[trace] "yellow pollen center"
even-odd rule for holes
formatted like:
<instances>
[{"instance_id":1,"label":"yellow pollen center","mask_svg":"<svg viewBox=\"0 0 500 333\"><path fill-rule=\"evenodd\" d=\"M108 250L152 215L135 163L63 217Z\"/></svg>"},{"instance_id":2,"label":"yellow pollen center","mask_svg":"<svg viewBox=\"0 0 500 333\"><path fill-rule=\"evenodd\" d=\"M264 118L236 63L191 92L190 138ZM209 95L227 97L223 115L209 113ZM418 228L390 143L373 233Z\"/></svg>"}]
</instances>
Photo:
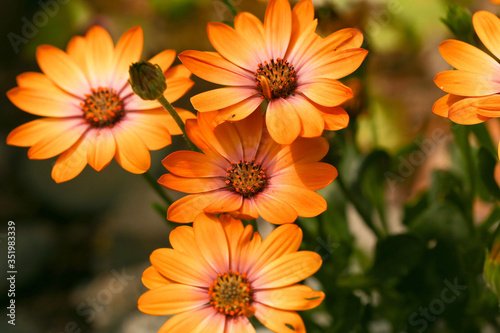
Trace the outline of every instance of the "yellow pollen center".
<instances>
[{"instance_id":1,"label":"yellow pollen center","mask_svg":"<svg viewBox=\"0 0 500 333\"><path fill-rule=\"evenodd\" d=\"M234 272L230 271L223 274L219 273L218 277L209 288L209 295L210 305L217 311L225 314L229 316L237 316L244 315L248 317L252 316L254 311L250 305L252 301L252 290L245 273Z\"/></svg>"},{"instance_id":2,"label":"yellow pollen center","mask_svg":"<svg viewBox=\"0 0 500 333\"><path fill-rule=\"evenodd\" d=\"M100 87L97 89L91 89L91 93L85 95L85 101L80 104L83 110L84 116L87 122L92 126L97 128L106 127L112 127L125 115L123 102L114 89L104 88Z\"/></svg>"},{"instance_id":3,"label":"yellow pollen center","mask_svg":"<svg viewBox=\"0 0 500 333\"><path fill-rule=\"evenodd\" d=\"M271 59L269 63L265 60L263 64L259 64L255 76L257 87L259 91L265 99L270 100L278 98L285 98L294 93L297 86L296 79L296 74L293 65L289 64L286 59L277 58L277 59Z\"/></svg>"},{"instance_id":4,"label":"yellow pollen center","mask_svg":"<svg viewBox=\"0 0 500 333\"><path fill-rule=\"evenodd\" d=\"M256 162L253 158L250 162L245 159L237 163L233 161L230 166L226 169L227 173L226 172L225 182L230 190L242 195L247 198L251 197L262 191L267 182L266 168L262 167L261 162Z\"/></svg>"}]
</instances>

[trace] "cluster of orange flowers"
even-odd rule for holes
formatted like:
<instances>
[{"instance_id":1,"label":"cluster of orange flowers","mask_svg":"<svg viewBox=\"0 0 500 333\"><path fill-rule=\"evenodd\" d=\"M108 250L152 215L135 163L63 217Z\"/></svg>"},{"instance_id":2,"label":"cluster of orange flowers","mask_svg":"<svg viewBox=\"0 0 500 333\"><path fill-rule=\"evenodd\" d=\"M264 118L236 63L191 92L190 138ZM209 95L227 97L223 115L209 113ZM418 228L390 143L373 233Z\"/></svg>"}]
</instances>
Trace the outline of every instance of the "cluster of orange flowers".
<instances>
[{"instance_id":1,"label":"cluster of orange flowers","mask_svg":"<svg viewBox=\"0 0 500 333\"><path fill-rule=\"evenodd\" d=\"M338 130L347 127L349 117L341 105L353 96L351 89L337 80L355 72L366 56L361 32L355 29L343 29L323 38L317 34L312 0L302 0L292 9L288 0L270 0L263 23L249 12L236 15L234 28L221 23L209 23L207 35L217 52L184 51L178 56L183 64L170 68L175 59L175 51L166 50L149 60L163 70L168 85L164 95L169 102L175 102L192 87L191 73L211 82L226 86L194 96L191 101L198 114L176 108L185 125L188 137L202 151L177 151L165 158L162 163L169 172L158 180L167 188L190 194L170 205L167 218L173 222L193 223L193 227L181 226L170 232L171 249L158 249L151 256L152 266L144 272L143 282L150 290L139 299L139 310L156 315L174 315L159 332L256 332L248 318L254 316L265 326L276 332L305 332L304 324L296 311L314 308L323 300L324 294L298 283L316 272L323 262L317 253L298 250L302 239L302 231L293 223L298 216L311 217L326 211L326 200L315 191L328 186L337 176L337 169L320 161L328 151L328 141L321 136L324 130ZM107 32L99 27L93 27L82 37L73 37L65 52L51 46L40 46L37 51L37 61L43 73L25 73L18 76L18 86L8 92L9 99L21 110L44 117L19 126L8 135L7 144L29 147L28 156L32 159L46 159L59 155L52 171L55 182L64 182L77 176L87 164L99 172L114 158L126 171L141 174L150 168L149 150L161 149L171 143L171 135L181 134L181 129L157 101L145 101L135 95L128 80L128 67L141 58L143 32L139 27L128 30L115 46ZM433 111L458 123L471 124L500 116L500 84L497 78L500 66L496 60L479 49L451 39L440 46L442 56L458 70L440 73L435 79L436 84L449 94L436 102ZM474 17L474 26L480 39L493 55L500 58L500 20L491 13L479 12ZM241 221L259 218L280 225L265 240L248 224L245 228ZM264 116L261 111L262 104L268 104Z\"/></svg>"}]
</instances>

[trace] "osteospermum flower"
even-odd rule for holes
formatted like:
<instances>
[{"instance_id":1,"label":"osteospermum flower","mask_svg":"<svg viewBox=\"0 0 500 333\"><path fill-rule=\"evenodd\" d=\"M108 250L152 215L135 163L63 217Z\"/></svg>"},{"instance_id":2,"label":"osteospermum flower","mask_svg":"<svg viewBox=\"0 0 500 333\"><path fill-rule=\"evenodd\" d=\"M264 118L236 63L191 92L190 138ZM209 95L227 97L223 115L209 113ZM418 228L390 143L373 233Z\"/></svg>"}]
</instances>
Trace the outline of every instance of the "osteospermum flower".
<instances>
[{"instance_id":1,"label":"osteospermum flower","mask_svg":"<svg viewBox=\"0 0 500 333\"><path fill-rule=\"evenodd\" d=\"M147 314L158 315L176 315L171 318L160 328L159 332L179 333L192 332L221 333L256 333L248 317L255 316L261 323L274 332L306 332L302 319L295 311L312 309L320 304L324 298L324 293L312 290L309 286L295 284L315 273L323 262L317 253L309 251L298 251L302 238L302 230L295 225L284 225L277 228L263 241L258 233L254 233L251 224L244 228L241 222L223 214L219 219L202 214L193 222L193 227L181 226L170 232L170 242L173 249L164 248L154 251L150 257L152 266L145 270L142 280L146 287L150 290L141 296L138 302L139 309Z\"/></svg>"},{"instance_id":2,"label":"osteospermum flower","mask_svg":"<svg viewBox=\"0 0 500 333\"><path fill-rule=\"evenodd\" d=\"M289 144L299 137L316 137L321 135L324 129L337 130L347 126L349 118L345 110L338 106L353 96L351 89L337 80L350 74L358 68L367 54L366 50L360 48L364 38L358 29L343 29L323 39L315 33L317 22L314 18L314 8L311 0L302 0L291 10L288 0L271 0L267 8L264 24L253 15L246 12L238 14L235 19L234 29L222 23L208 23L208 36L217 53L210 52L188 51L182 52L178 58L196 75L204 79L218 84L230 86L205 92L191 98L191 103L200 112L220 110L217 121L237 121L246 117L265 100L269 102L266 113L266 122L271 137L281 144Z\"/></svg>"},{"instance_id":3,"label":"osteospermum flower","mask_svg":"<svg viewBox=\"0 0 500 333\"><path fill-rule=\"evenodd\" d=\"M198 119L186 121L188 137L205 153L186 151L173 152L161 162L171 173L163 175L158 182L167 188L191 194L173 203L168 210L167 219L176 222L192 222L197 215L202 212L217 214L227 212L244 219L253 219L259 216L271 223L277 224L294 222L297 216L316 216L326 210L326 202L323 197L315 192L331 183L337 177L337 170L331 165L318 162L328 152L328 144L325 138L300 138L290 145L281 145L272 140L263 125L263 119L259 109L238 123L226 122L214 127L214 122L217 112L198 113Z\"/></svg>"},{"instance_id":4,"label":"osteospermum flower","mask_svg":"<svg viewBox=\"0 0 500 333\"><path fill-rule=\"evenodd\" d=\"M99 172L108 165L114 157L123 168L132 173L143 173L150 168L150 150L160 149L171 143L170 135L182 133L171 117L156 101L144 101L134 94L127 81L129 66L140 59L143 43L143 33L140 27L130 29L121 38L115 47L109 35L103 28L95 26L88 31L85 37L78 36L71 39L66 52L46 44L37 48L37 61L43 73L29 72L17 76L18 87L9 90L7 96L16 106L24 111L44 117L17 127L8 135L7 144L29 147L28 156L32 159L47 159L60 154L52 170L52 177L58 183L74 178L83 170L87 163ZM177 100L191 88L190 72L182 65L168 69L175 59L175 50L166 50L149 60L158 64L165 72L168 87L164 94L170 102ZM190 112L177 109L183 119L194 118Z\"/></svg>"},{"instance_id":5,"label":"osteospermum flower","mask_svg":"<svg viewBox=\"0 0 500 333\"><path fill-rule=\"evenodd\" d=\"M473 14L473 26L480 40L494 57L471 45L457 40L447 40L440 44L439 49L442 56L448 63L457 69L442 72L436 75L434 82L438 87L448 93L434 104L433 112L441 116L446 117L456 123L468 125L480 123L495 117L500 117L500 80L500 65L498 61L500 57L500 41L498 37L500 33L500 19L493 14L485 11L480 11Z\"/></svg>"}]
</instances>

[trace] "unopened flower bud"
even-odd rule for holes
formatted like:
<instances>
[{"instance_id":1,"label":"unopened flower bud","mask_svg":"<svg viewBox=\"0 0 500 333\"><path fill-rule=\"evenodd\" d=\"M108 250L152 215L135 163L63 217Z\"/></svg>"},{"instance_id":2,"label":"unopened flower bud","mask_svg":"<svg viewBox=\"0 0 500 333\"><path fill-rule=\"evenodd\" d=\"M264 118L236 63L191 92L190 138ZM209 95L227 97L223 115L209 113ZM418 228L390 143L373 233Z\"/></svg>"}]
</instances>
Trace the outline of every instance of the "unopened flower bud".
<instances>
[{"instance_id":1,"label":"unopened flower bud","mask_svg":"<svg viewBox=\"0 0 500 333\"><path fill-rule=\"evenodd\" d=\"M144 100L156 100L162 96L167 87L165 77L162 70L159 65L144 61L140 61L132 64L129 69L129 75L130 77L129 82L133 90L138 96Z\"/></svg>"}]
</instances>

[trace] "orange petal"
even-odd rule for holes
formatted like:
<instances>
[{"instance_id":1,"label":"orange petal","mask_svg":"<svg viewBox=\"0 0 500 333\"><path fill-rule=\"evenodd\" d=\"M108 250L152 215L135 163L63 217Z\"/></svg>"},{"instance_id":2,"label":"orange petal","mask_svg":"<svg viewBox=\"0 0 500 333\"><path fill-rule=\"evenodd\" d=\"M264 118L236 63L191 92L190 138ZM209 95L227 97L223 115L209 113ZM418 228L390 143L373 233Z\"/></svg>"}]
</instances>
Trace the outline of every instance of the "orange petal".
<instances>
[{"instance_id":1,"label":"orange petal","mask_svg":"<svg viewBox=\"0 0 500 333\"><path fill-rule=\"evenodd\" d=\"M480 74L487 77L491 75L500 76L500 64L489 55L481 50L471 45L461 41L455 40L446 40L439 45L439 50L443 58L452 66L457 69Z\"/></svg>"},{"instance_id":2,"label":"orange petal","mask_svg":"<svg viewBox=\"0 0 500 333\"><path fill-rule=\"evenodd\" d=\"M65 93L59 88L49 79L43 73L35 72L26 72L21 74L16 77L16 82L20 88L26 88L38 90L43 90L47 94L53 93L57 96L61 96L70 97L76 103L81 102L70 95Z\"/></svg>"},{"instance_id":3,"label":"orange petal","mask_svg":"<svg viewBox=\"0 0 500 333\"><path fill-rule=\"evenodd\" d=\"M87 60L87 48L86 39L81 36L76 36L72 38L68 44L67 49L67 53L75 62L86 76L88 75Z\"/></svg>"},{"instance_id":4,"label":"orange petal","mask_svg":"<svg viewBox=\"0 0 500 333\"><path fill-rule=\"evenodd\" d=\"M137 111L138 110L148 110L161 108L161 104L156 100L145 100L141 99L138 95L134 94L130 93L132 94L128 94L124 99L123 97L124 104L124 108L127 110ZM127 89L129 85L127 82Z\"/></svg>"},{"instance_id":5,"label":"orange petal","mask_svg":"<svg viewBox=\"0 0 500 333\"><path fill-rule=\"evenodd\" d=\"M246 40L237 32L232 28L222 23L216 22L208 23L207 29L209 40L213 46L221 56L236 65L253 73L257 70L257 65L261 62L255 54L254 56L253 50Z\"/></svg>"},{"instance_id":6,"label":"orange petal","mask_svg":"<svg viewBox=\"0 0 500 333\"><path fill-rule=\"evenodd\" d=\"M320 38L315 32L318 23L317 19L311 22L306 26L304 30L293 44L291 44L285 56L294 67L298 73L301 72L301 69L304 65L304 63L311 59L314 55L313 50L318 47L318 40Z\"/></svg>"},{"instance_id":7,"label":"orange petal","mask_svg":"<svg viewBox=\"0 0 500 333\"><path fill-rule=\"evenodd\" d=\"M178 176L187 177L225 177L226 171L215 163L206 155L196 152L188 151L177 151L167 156L162 162L166 169Z\"/></svg>"},{"instance_id":8,"label":"orange petal","mask_svg":"<svg viewBox=\"0 0 500 333\"><path fill-rule=\"evenodd\" d=\"M296 211L287 203L277 199L271 196L266 194L265 192L261 192L256 196L254 200L256 208L259 214L262 218L270 223L274 224L278 224L293 223L296 219L298 215Z\"/></svg>"},{"instance_id":9,"label":"orange petal","mask_svg":"<svg viewBox=\"0 0 500 333\"><path fill-rule=\"evenodd\" d=\"M491 118L479 115L477 107L474 105L478 100L475 98L465 98L451 105L448 114L448 118L454 122L459 124L468 125L481 123Z\"/></svg>"},{"instance_id":10,"label":"orange petal","mask_svg":"<svg viewBox=\"0 0 500 333\"><path fill-rule=\"evenodd\" d=\"M195 241L203 256L216 272L227 272L229 269L229 258L230 258L228 242L222 225L217 217L214 215L199 214L195 219L193 225Z\"/></svg>"},{"instance_id":11,"label":"orange petal","mask_svg":"<svg viewBox=\"0 0 500 333\"><path fill-rule=\"evenodd\" d=\"M160 329L157 333L184 333L188 332L193 333L225 333L225 324L226 316L215 311L212 306L207 306L205 307L178 314L168 320Z\"/></svg>"},{"instance_id":12,"label":"orange petal","mask_svg":"<svg viewBox=\"0 0 500 333\"><path fill-rule=\"evenodd\" d=\"M160 286L145 293L138 299L138 306L139 310L147 314L154 315L170 315L198 308L202 306L208 302L209 298L207 290L181 284L168 284L166 285Z\"/></svg>"},{"instance_id":13,"label":"orange petal","mask_svg":"<svg viewBox=\"0 0 500 333\"><path fill-rule=\"evenodd\" d=\"M322 137L315 138L299 138L288 147L282 148L276 153L261 157L260 147L257 160L261 160L263 165L267 168L266 173L270 176L282 169L287 167L293 164L313 162L317 162L325 156L329 148L329 145L326 139Z\"/></svg>"},{"instance_id":14,"label":"orange petal","mask_svg":"<svg viewBox=\"0 0 500 333\"><path fill-rule=\"evenodd\" d=\"M66 119L54 118L42 118L24 124L19 126L9 133L6 144L24 147L32 146L45 137L52 136L55 131L59 133L70 127L66 121Z\"/></svg>"},{"instance_id":15,"label":"orange petal","mask_svg":"<svg viewBox=\"0 0 500 333\"><path fill-rule=\"evenodd\" d=\"M472 72L457 70L452 70L448 71L444 71L437 74L434 79L434 83L442 90L451 94L463 96L484 96L500 92L500 81L498 81L493 77L482 76Z\"/></svg>"},{"instance_id":16,"label":"orange petal","mask_svg":"<svg viewBox=\"0 0 500 333\"><path fill-rule=\"evenodd\" d=\"M149 60L150 63L159 65L163 72L166 72L174 62L176 55L176 51L174 50L164 50Z\"/></svg>"},{"instance_id":17,"label":"orange petal","mask_svg":"<svg viewBox=\"0 0 500 333\"><path fill-rule=\"evenodd\" d=\"M316 191L325 187L328 185L337 177L338 173L335 167L326 163L315 162L311 163L307 163L293 164L273 174L268 180L268 184L277 186L285 184L299 186L307 188L312 191Z\"/></svg>"},{"instance_id":18,"label":"orange petal","mask_svg":"<svg viewBox=\"0 0 500 333\"><path fill-rule=\"evenodd\" d=\"M258 252L256 254L256 260L248 272L247 271L248 276L259 276L261 268L280 257L286 254L295 252L299 249L302 239L303 234L301 229L295 224L289 224L287 225L282 225L273 230L264 240L261 245Z\"/></svg>"},{"instance_id":19,"label":"orange petal","mask_svg":"<svg viewBox=\"0 0 500 333\"><path fill-rule=\"evenodd\" d=\"M262 60L272 58L271 54L267 53L266 48L266 43L265 36L264 27L261 21L256 17L252 14L247 12L240 12L235 18L234 26L236 31L245 38L252 50L259 50L259 54Z\"/></svg>"},{"instance_id":20,"label":"orange petal","mask_svg":"<svg viewBox=\"0 0 500 333\"><path fill-rule=\"evenodd\" d=\"M261 140L262 135L263 117L260 109L257 109L243 121L233 122L234 126L241 139L242 149L242 157L250 161L255 156Z\"/></svg>"},{"instance_id":21,"label":"orange petal","mask_svg":"<svg viewBox=\"0 0 500 333\"><path fill-rule=\"evenodd\" d=\"M489 117L500 117L500 95L489 96L484 98L476 99L473 103L474 106L477 107L477 112L478 116Z\"/></svg>"},{"instance_id":22,"label":"orange petal","mask_svg":"<svg viewBox=\"0 0 500 333\"><path fill-rule=\"evenodd\" d=\"M265 193L269 196L288 204L296 211L299 216L308 217L316 216L326 211L327 207L326 200L319 194L303 187L285 184L273 185L266 185Z\"/></svg>"},{"instance_id":23,"label":"orange petal","mask_svg":"<svg viewBox=\"0 0 500 333\"><path fill-rule=\"evenodd\" d=\"M261 96L254 94L253 96L231 106L220 110L220 111L215 119L216 123L220 123L224 121L228 121L237 122L249 116L255 109L259 107L263 100Z\"/></svg>"},{"instance_id":24,"label":"orange petal","mask_svg":"<svg viewBox=\"0 0 500 333\"><path fill-rule=\"evenodd\" d=\"M298 115L300 119L301 125L301 129L300 136L305 137L316 137L321 136L325 126L325 122L321 114L317 108L308 100L304 96L297 94L298 95L288 97L287 100L294 108Z\"/></svg>"},{"instance_id":25,"label":"orange petal","mask_svg":"<svg viewBox=\"0 0 500 333\"><path fill-rule=\"evenodd\" d=\"M306 73L301 77L305 82L311 79L320 78L339 79L349 75L359 68L368 53L367 50L359 48L352 48L336 52L332 55L328 55L328 59L326 63L319 60L316 62L311 62L311 65L305 64L303 71Z\"/></svg>"},{"instance_id":26,"label":"orange petal","mask_svg":"<svg viewBox=\"0 0 500 333\"><path fill-rule=\"evenodd\" d=\"M256 333L255 329L248 319L244 316L240 316L236 319L234 319L230 317L227 317L226 322L226 327L225 332L230 333L228 332L235 333Z\"/></svg>"},{"instance_id":27,"label":"orange petal","mask_svg":"<svg viewBox=\"0 0 500 333\"><path fill-rule=\"evenodd\" d=\"M254 289L267 289L285 287L299 282L312 275L321 267L322 261L320 256L318 253L310 251L300 251L298 252L288 253L267 264L258 272L255 280L251 282Z\"/></svg>"},{"instance_id":28,"label":"orange petal","mask_svg":"<svg viewBox=\"0 0 500 333\"><path fill-rule=\"evenodd\" d=\"M225 108L231 106L244 100L256 94L257 93L256 88L252 87L226 87L222 88L216 89L201 93L192 97L191 102L194 108L201 112L206 111L213 111Z\"/></svg>"},{"instance_id":29,"label":"orange petal","mask_svg":"<svg viewBox=\"0 0 500 333\"><path fill-rule=\"evenodd\" d=\"M258 218L259 215L256 208L253 200L244 199L241 206L239 210L235 212L231 212L231 215L235 218L243 220L250 220Z\"/></svg>"},{"instance_id":30,"label":"orange petal","mask_svg":"<svg viewBox=\"0 0 500 333\"><path fill-rule=\"evenodd\" d=\"M86 137L87 140L89 140L89 145L87 153L87 158L88 164L92 167L97 171L100 171L106 167L110 163L114 156L116 151L116 145L112 131L108 128L103 128L97 129L90 130Z\"/></svg>"},{"instance_id":31,"label":"orange petal","mask_svg":"<svg viewBox=\"0 0 500 333\"><path fill-rule=\"evenodd\" d=\"M477 11L473 16L473 25L476 32L479 38L489 51L499 59L500 59L500 19L495 15L489 12L485 11Z\"/></svg>"},{"instance_id":32,"label":"orange petal","mask_svg":"<svg viewBox=\"0 0 500 333\"><path fill-rule=\"evenodd\" d=\"M328 130L334 131L346 128L349 122L349 116L345 110L341 106L333 107L326 107L313 103L320 111L325 122L325 129Z\"/></svg>"},{"instance_id":33,"label":"orange petal","mask_svg":"<svg viewBox=\"0 0 500 333\"><path fill-rule=\"evenodd\" d=\"M352 90L348 87L336 80L325 78L316 78L300 85L296 89L313 101L321 105L328 107L338 106L353 97Z\"/></svg>"},{"instance_id":34,"label":"orange petal","mask_svg":"<svg viewBox=\"0 0 500 333\"><path fill-rule=\"evenodd\" d=\"M294 285L292 286L276 289L254 291L254 301L258 302L277 309L296 311L302 311L312 309L318 306L323 301L325 294L320 291L315 291L310 287L303 285Z\"/></svg>"},{"instance_id":35,"label":"orange petal","mask_svg":"<svg viewBox=\"0 0 500 333\"><path fill-rule=\"evenodd\" d=\"M266 125L272 138L279 144L291 144L299 135L301 131L301 121L295 109L287 99L279 98L269 102L266 114Z\"/></svg>"},{"instance_id":36,"label":"orange petal","mask_svg":"<svg viewBox=\"0 0 500 333\"><path fill-rule=\"evenodd\" d=\"M212 198L212 202L202 210L207 213L217 214L227 212L237 211L241 208L243 200L242 196L236 193L230 191L226 189L221 189L221 190L213 192Z\"/></svg>"},{"instance_id":37,"label":"orange petal","mask_svg":"<svg viewBox=\"0 0 500 333\"><path fill-rule=\"evenodd\" d=\"M85 136L82 136L76 143L67 150L60 155L54 165L51 175L55 182L58 183L64 182L72 179L76 177L84 169L87 164L87 152L89 141L85 139Z\"/></svg>"},{"instance_id":38,"label":"orange petal","mask_svg":"<svg viewBox=\"0 0 500 333\"><path fill-rule=\"evenodd\" d=\"M449 110L450 108L454 103L459 101L465 98L465 97L448 94L439 99L434 103L432 111L436 114L443 117L448 117Z\"/></svg>"},{"instance_id":39,"label":"orange petal","mask_svg":"<svg viewBox=\"0 0 500 333\"><path fill-rule=\"evenodd\" d=\"M238 162L243 159L243 147L242 142L244 138L240 136L234 124L229 122L224 122L216 127L214 130L214 135L217 141L218 145L214 145L218 152L231 162ZM249 124L249 121L247 117L244 121L245 124Z\"/></svg>"},{"instance_id":40,"label":"orange petal","mask_svg":"<svg viewBox=\"0 0 500 333\"><path fill-rule=\"evenodd\" d=\"M236 265L232 267L240 272L247 272L252 267L255 262L257 258L256 256L260 248L262 241L260 234L257 232L253 232L253 228L251 225L247 225L242 233L237 247L237 251L235 255L236 260L235 261Z\"/></svg>"},{"instance_id":41,"label":"orange petal","mask_svg":"<svg viewBox=\"0 0 500 333\"><path fill-rule=\"evenodd\" d=\"M109 86L113 69L112 64L114 49L113 41L107 31L99 26L93 26L86 34L86 55L87 73L90 85L94 88L101 87L107 87Z\"/></svg>"},{"instance_id":42,"label":"orange petal","mask_svg":"<svg viewBox=\"0 0 500 333\"><path fill-rule=\"evenodd\" d=\"M170 173L162 175L158 181L162 185L167 188L181 192L188 193L199 193L217 190L223 188L227 186L223 178L204 178L180 177Z\"/></svg>"},{"instance_id":43,"label":"orange petal","mask_svg":"<svg viewBox=\"0 0 500 333\"><path fill-rule=\"evenodd\" d=\"M273 59L283 58L285 54L290 41L292 30L292 11L288 0L271 0L268 5L265 16L264 25L265 34L268 48L268 54L270 54Z\"/></svg>"},{"instance_id":44,"label":"orange petal","mask_svg":"<svg viewBox=\"0 0 500 333\"><path fill-rule=\"evenodd\" d=\"M176 77L174 78L170 78L166 80L167 88L164 94L165 98L171 103L176 101L187 93L192 87L194 83L191 79L182 77Z\"/></svg>"},{"instance_id":45,"label":"orange petal","mask_svg":"<svg viewBox=\"0 0 500 333\"><path fill-rule=\"evenodd\" d=\"M143 273L141 280L145 286L149 289L153 289L164 285L173 283L174 282L170 280L161 275L153 266L149 266Z\"/></svg>"},{"instance_id":46,"label":"orange petal","mask_svg":"<svg viewBox=\"0 0 500 333\"><path fill-rule=\"evenodd\" d=\"M197 260L200 265L201 273L207 276L217 276L218 272L213 269L210 264L206 261L197 244L195 240L194 231L192 227L184 226L179 226L170 232L169 239L171 246L177 251L179 251Z\"/></svg>"},{"instance_id":47,"label":"orange petal","mask_svg":"<svg viewBox=\"0 0 500 333\"><path fill-rule=\"evenodd\" d=\"M155 121L154 117L150 117L149 115L142 112L127 112L126 118L122 119L122 124L137 134L141 139L149 150L157 150L163 148L171 143L171 136L164 123Z\"/></svg>"},{"instance_id":48,"label":"orange petal","mask_svg":"<svg viewBox=\"0 0 500 333\"><path fill-rule=\"evenodd\" d=\"M24 111L37 115L49 117L68 117L83 116L83 110L78 104L79 100L67 94L62 91L42 90L31 88L16 87L7 92L7 96L13 104Z\"/></svg>"},{"instance_id":49,"label":"orange petal","mask_svg":"<svg viewBox=\"0 0 500 333\"><path fill-rule=\"evenodd\" d=\"M188 223L193 222L195 218L198 214L202 213L204 208L213 202L213 192L206 192L208 193L203 193L191 195L188 195L176 201L169 206L167 213L167 219L173 222L184 223Z\"/></svg>"},{"instance_id":50,"label":"orange petal","mask_svg":"<svg viewBox=\"0 0 500 333\"><path fill-rule=\"evenodd\" d=\"M311 0L302 0L294 6L292 13L292 33L289 48L292 48L302 32L304 31L307 26L311 24L314 20L314 6Z\"/></svg>"},{"instance_id":51,"label":"orange petal","mask_svg":"<svg viewBox=\"0 0 500 333\"><path fill-rule=\"evenodd\" d=\"M243 225L241 221L234 218L227 214L222 214L219 218L221 224L224 230L225 235L226 235L229 248L230 257L232 261L229 268L235 270L236 264L236 259L235 255L237 251L238 242L244 230Z\"/></svg>"},{"instance_id":52,"label":"orange petal","mask_svg":"<svg viewBox=\"0 0 500 333\"><path fill-rule=\"evenodd\" d=\"M319 57L324 53L331 49L337 52L348 49L361 47L364 39L362 34L360 30L353 28L346 28L337 31L331 34L324 39L324 43L323 48L318 54Z\"/></svg>"},{"instance_id":53,"label":"orange petal","mask_svg":"<svg viewBox=\"0 0 500 333\"><path fill-rule=\"evenodd\" d=\"M166 79L167 80L168 80L175 77L190 78L192 74L192 73L186 66L181 64L168 69L164 74Z\"/></svg>"},{"instance_id":54,"label":"orange petal","mask_svg":"<svg viewBox=\"0 0 500 333\"><path fill-rule=\"evenodd\" d=\"M114 52L112 64L115 64L112 76L111 86L118 91L121 91L124 86L128 84L129 73L128 72L131 63L138 61L141 56L143 45L143 32L141 26L132 28L125 32L117 43Z\"/></svg>"},{"instance_id":55,"label":"orange petal","mask_svg":"<svg viewBox=\"0 0 500 333\"><path fill-rule=\"evenodd\" d=\"M274 332L287 333L306 333L306 329L304 324L300 316L296 312L280 310L265 305L260 303L255 303L256 310L255 315L260 322L269 329Z\"/></svg>"},{"instance_id":56,"label":"orange petal","mask_svg":"<svg viewBox=\"0 0 500 333\"><path fill-rule=\"evenodd\" d=\"M62 89L76 96L82 96L90 92L90 85L82 70L70 56L58 48L48 45L42 45L37 48L36 55L37 61L40 67L49 79Z\"/></svg>"},{"instance_id":57,"label":"orange petal","mask_svg":"<svg viewBox=\"0 0 500 333\"><path fill-rule=\"evenodd\" d=\"M119 123L117 123L113 128L113 133L116 143L116 148L115 157L117 162L126 170L132 173L139 174L146 172L150 168L151 160L149 152L146 146L141 139L135 132Z\"/></svg>"},{"instance_id":58,"label":"orange petal","mask_svg":"<svg viewBox=\"0 0 500 333\"><path fill-rule=\"evenodd\" d=\"M202 263L198 262L197 258L193 258L187 254L168 248L154 250L150 257L151 263L160 274L178 283L205 288L209 287L215 277L206 275L204 268Z\"/></svg>"},{"instance_id":59,"label":"orange petal","mask_svg":"<svg viewBox=\"0 0 500 333\"><path fill-rule=\"evenodd\" d=\"M57 131L52 132L51 135L43 137L43 138L35 143L28 151L28 157L31 159L45 159L53 157L60 154L71 147L83 134L89 127L87 123L81 119L69 118L64 120L64 123L59 127Z\"/></svg>"},{"instance_id":60,"label":"orange petal","mask_svg":"<svg viewBox=\"0 0 500 333\"><path fill-rule=\"evenodd\" d=\"M210 52L193 51L185 51L179 54L179 58L186 67L197 76L208 81L219 84L233 86L248 86L255 85L255 79L251 73L233 64L216 53ZM242 12L238 16L243 14Z\"/></svg>"},{"instance_id":61,"label":"orange petal","mask_svg":"<svg viewBox=\"0 0 500 333\"><path fill-rule=\"evenodd\" d=\"M181 135L182 131L173 118L169 115L162 123L168 130L169 131L171 135ZM177 113L183 121L185 124L188 119L196 119L196 116L191 112L187 110L181 108L175 107L175 109ZM162 110L160 111L164 112L166 111Z\"/></svg>"}]
</instances>

